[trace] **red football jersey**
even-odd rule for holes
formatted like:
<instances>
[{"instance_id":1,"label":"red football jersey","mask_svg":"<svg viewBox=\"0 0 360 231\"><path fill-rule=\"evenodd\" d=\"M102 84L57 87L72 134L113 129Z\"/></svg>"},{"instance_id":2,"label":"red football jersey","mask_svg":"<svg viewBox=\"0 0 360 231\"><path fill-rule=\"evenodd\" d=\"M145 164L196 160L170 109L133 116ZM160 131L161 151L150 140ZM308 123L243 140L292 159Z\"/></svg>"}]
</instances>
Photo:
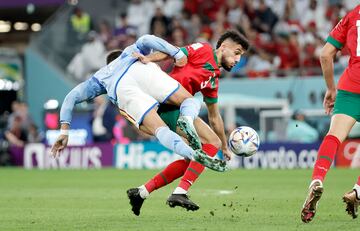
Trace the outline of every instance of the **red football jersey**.
<instances>
[{"instance_id":1,"label":"red football jersey","mask_svg":"<svg viewBox=\"0 0 360 231\"><path fill-rule=\"evenodd\" d=\"M336 47L336 48L341 49L345 46L347 47L350 53L350 58L348 66L345 70L340 79L338 85L338 89L349 91L355 93L360 94L360 5L359 5L347 14L335 27L331 32L326 41L330 43Z\"/></svg>"},{"instance_id":2,"label":"red football jersey","mask_svg":"<svg viewBox=\"0 0 360 231\"><path fill-rule=\"evenodd\" d=\"M209 44L205 43L195 43L181 48L181 50L186 54L188 58L188 62L185 66L181 67L175 67L170 74L170 76L177 80L183 87L193 95L198 92L203 93L204 101L208 103L216 103L218 99L218 78L220 75L220 71L217 63L217 59L215 51Z\"/></svg>"}]
</instances>

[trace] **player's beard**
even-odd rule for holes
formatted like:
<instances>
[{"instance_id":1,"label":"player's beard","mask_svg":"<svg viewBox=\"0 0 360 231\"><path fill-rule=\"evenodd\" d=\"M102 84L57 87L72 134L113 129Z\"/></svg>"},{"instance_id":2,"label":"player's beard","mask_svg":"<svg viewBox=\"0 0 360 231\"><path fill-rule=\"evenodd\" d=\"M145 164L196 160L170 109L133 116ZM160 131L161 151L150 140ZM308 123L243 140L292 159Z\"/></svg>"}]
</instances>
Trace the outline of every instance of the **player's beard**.
<instances>
[{"instance_id":1,"label":"player's beard","mask_svg":"<svg viewBox=\"0 0 360 231\"><path fill-rule=\"evenodd\" d=\"M225 60L222 60L221 65L222 66L224 70L229 71L227 72L231 71L232 67L231 68Z\"/></svg>"}]
</instances>

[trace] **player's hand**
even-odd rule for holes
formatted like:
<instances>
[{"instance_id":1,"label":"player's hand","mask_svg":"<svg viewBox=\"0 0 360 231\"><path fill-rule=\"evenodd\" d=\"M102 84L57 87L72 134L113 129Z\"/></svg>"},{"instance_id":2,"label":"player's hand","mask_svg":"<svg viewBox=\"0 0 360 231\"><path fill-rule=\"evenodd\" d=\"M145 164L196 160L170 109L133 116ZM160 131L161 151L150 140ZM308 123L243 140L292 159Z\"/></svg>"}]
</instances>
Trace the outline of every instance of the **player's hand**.
<instances>
[{"instance_id":1,"label":"player's hand","mask_svg":"<svg viewBox=\"0 0 360 231\"><path fill-rule=\"evenodd\" d=\"M181 67L186 65L188 61L187 57L185 54L182 58L175 60L175 66Z\"/></svg>"},{"instance_id":2,"label":"player's hand","mask_svg":"<svg viewBox=\"0 0 360 231\"><path fill-rule=\"evenodd\" d=\"M60 135L57 139L55 143L53 145L51 149L51 155L55 158L59 156L61 151L67 146L68 140L68 135Z\"/></svg>"},{"instance_id":3,"label":"player's hand","mask_svg":"<svg viewBox=\"0 0 360 231\"><path fill-rule=\"evenodd\" d=\"M134 52L133 51L132 56L136 58L141 62L144 64L146 64L152 61L148 58L148 57L136 52Z\"/></svg>"},{"instance_id":4,"label":"player's hand","mask_svg":"<svg viewBox=\"0 0 360 231\"><path fill-rule=\"evenodd\" d=\"M332 113L335 101L336 95L336 89L328 89L325 94L323 102L323 104L325 111L326 114L329 115Z\"/></svg>"},{"instance_id":5,"label":"player's hand","mask_svg":"<svg viewBox=\"0 0 360 231\"><path fill-rule=\"evenodd\" d=\"M227 161L231 160L232 156L232 152L231 151L230 152L228 148L224 148L223 150L222 148L222 152L224 157Z\"/></svg>"}]
</instances>

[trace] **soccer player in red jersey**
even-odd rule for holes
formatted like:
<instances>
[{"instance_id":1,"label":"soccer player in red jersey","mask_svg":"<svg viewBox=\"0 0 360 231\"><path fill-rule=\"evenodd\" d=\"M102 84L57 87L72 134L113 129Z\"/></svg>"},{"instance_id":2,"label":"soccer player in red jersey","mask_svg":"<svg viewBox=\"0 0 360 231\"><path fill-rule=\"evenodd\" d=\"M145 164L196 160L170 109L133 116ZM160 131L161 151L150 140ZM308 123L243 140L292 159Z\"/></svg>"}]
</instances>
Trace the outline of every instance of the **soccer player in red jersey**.
<instances>
[{"instance_id":1,"label":"soccer player in red jersey","mask_svg":"<svg viewBox=\"0 0 360 231\"><path fill-rule=\"evenodd\" d=\"M332 163L339 146L345 139L356 121L360 121L360 4L343 18L330 33L322 50L320 58L323 73L327 88L323 103L326 114L333 114L331 120L330 128L319 149L312 176L312 181L309 187L309 192L302 209L301 216L302 221L306 223L310 222L315 215L318 202L323 192L323 181ZM336 88L333 73L334 68L333 61L338 50L340 50L346 46L350 52L350 58L348 66L343 73ZM352 191L344 194L343 199L346 204L346 210L353 218L357 218L357 212L360 201L360 176Z\"/></svg>"},{"instance_id":2,"label":"soccer player in red jersey","mask_svg":"<svg viewBox=\"0 0 360 231\"><path fill-rule=\"evenodd\" d=\"M175 67L169 75L177 80L183 87L193 95L198 92L202 92L204 103L205 101L208 111L208 117L211 128L202 120L198 118L194 120L194 125L202 144L193 142L189 134L186 134L191 147L203 148L201 149L210 156L214 157L220 149L226 159L230 160L231 154L228 149L226 136L224 130L224 125L218 107L218 78L220 75L220 68L230 71L240 59L241 55L248 49L249 43L246 38L237 32L233 31L226 31L219 39L214 50L209 43L196 43L180 48L188 56L188 63L182 67ZM127 191L134 214L139 215L144 200L148 197L150 193L170 183L176 179L182 176L179 184L167 201L167 204L172 207L179 206L186 208L188 210L196 210L200 207L190 200L187 195L189 189L206 167L193 161L189 161L185 159L181 159L170 164L163 170L143 185L137 188L132 188ZM158 111L159 115L174 132L177 126L181 128L181 124L177 123L177 119L179 115L179 108L162 105ZM154 52L147 56L138 55L139 60L145 63L149 62L160 61L168 57L167 55L160 52Z\"/></svg>"}]
</instances>

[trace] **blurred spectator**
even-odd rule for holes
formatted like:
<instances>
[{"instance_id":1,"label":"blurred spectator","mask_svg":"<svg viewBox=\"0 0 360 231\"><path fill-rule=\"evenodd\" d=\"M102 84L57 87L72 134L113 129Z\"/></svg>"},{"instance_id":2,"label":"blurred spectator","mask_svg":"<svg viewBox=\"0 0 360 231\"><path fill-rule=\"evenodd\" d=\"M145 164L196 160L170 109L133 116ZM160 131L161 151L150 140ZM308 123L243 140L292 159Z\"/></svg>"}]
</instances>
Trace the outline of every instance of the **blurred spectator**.
<instances>
[{"instance_id":1,"label":"blurred spectator","mask_svg":"<svg viewBox=\"0 0 360 231\"><path fill-rule=\"evenodd\" d=\"M178 16L180 14L183 7L183 0L160 0L158 4L159 5L161 5L165 16L170 17Z\"/></svg>"},{"instance_id":2,"label":"blurred spectator","mask_svg":"<svg viewBox=\"0 0 360 231\"><path fill-rule=\"evenodd\" d=\"M128 42L125 41L128 39L128 36L135 35L136 37L137 33L137 28L133 26L129 25L127 15L126 13L122 13L118 18L118 20L116 23L116 27L113 33L114 36L117 41L115 42L119 43L114 47L119 46L120 48L127 47L124 45ZM107 49L110 50L112 49Z\"/></svg>"},{"instance_id":3,"label":"blurred spectator","mask_svg":"<svg viewBox=\"0 0 360 231\"><path fill-rule=\"evenodd\" d=\"M178 47L181 47L185 45L186 44L184 30L181 29L181 28L177 28L172 31L171 38L172 44Z\"/></svg>"},{"instance_id":4,"label":"blurred spectator","mask_svg":"<svg viewBox=\"0 0 360 231\"><path fill-rule=\"evenodd\" d=\"M107 44L111 39L113 34L112 31L112 27L111 27L109 22L105 20L102 20L99 25L99 39L105 44Z\"/></svg>"},{"instance_id":5,"label":"blurred spectator","mask_svg":"<svg viewBox=\"0 0 360 231\"><path fill-rule=\"evenodd\" d=\"M71 27L74 32L76 32L77 36L78 39L82 40L90 30L91 28L91 19L89 15L85 12L83 12L81 8L76 7L73 12L73 13L70 18Z\"/></svg>"},{"instance_id":6,"label":"blurred spectator","mask_svg":"<svg viewBox=\"0 0 360 231\"><path fill-rule=\"evenodd\" d=\"M257 50L253 49L250 49L248 56L249 56L248 61L246 67L246 73L249 78L261 77L265 77L270 76L270 72L272 68L271 57L263 51L261 49Z\"/></svg>"},{"instance_id":7,"label":"blurred spectator","mask_svg":"<svg viewBox=\"0 0 360 231\"><path fill-rule=\"evenodd\" d=\"M152 1L132 0L131 1L128 7L127 12L129 25L136 27L138 30L138 35L142 35L148 33L149 33L150 19L154 14L155 9L155 5Z\"/></svg>"},{"instance_id":8,"label":"blurred spectator","mask_svg":"<svg viewBox=\"0 0 360 231\"><path fill-rule=\"evenodd\" d=\"M305 115L300 111L295 111L293 115L291 120L289 122L287 128L287 140L294 142L311 143L318 141L319 137L319 135L318 131L307 123L305 119Z\"/></svg>"},{"instance_id":9,"label":"blurred spectator","mask_svg":"<svg viewBox=\"0 0 360 231\"><path fill-rule=\"evenodd\" d=\"M293 70L300 67L300 58L299 54L300 52L296 39L294 34L280 33L282 34L277 35L276 38L276 54L279 58L279 66L278 64L279 72L278 76L283 76L292 73L288 71L295 71Z\"/></svg>"},{"instance_id":10,"label":"blurred spectator","mask_svg":"<svg viewBox=\"0 0 360 231\"><path fill-rule=\"evenodd\" d=\"M16 117L20 117L21 121L21 125L22 129L27 130L29 127L33 122L33 121L28 111L28 107L26 103L17 101L13 101L11 106L12 108L12 113L9 115L8 120L8 128L9 128L13 127L13 123L14 123Z\"/></svg>"},{"instance_id":11,"label":"blurred spectator","mask_svg":"<svg viewBox=\"0 0 360 231\"><path fill-rule=\"evenodd\" d=\"M39 143L43 141L44 140L44 136L38 129L36 125L32 123L32 125L31 123L28 130L28 134L27 139L29 143Z\"/></svg>"},{"instance_id":12,"label":"blurred spectator","mask_svg":"<svg viewBox=\"0 0 360 231\"><path fill-rule=\"evenodd\" d=\"M74 56L74 57L70 62L67 68L67 71L74 76L77 80L82 81L88 78L90 74L106 64L105 61L106 51L105 47L103 43L100 39L95 31L91 31L88 35L88 42L83 45L80 52Z\"/></svg>"},{"instance_id":13,"label":"blurred spectator","mask_svg":"<svg viewBox=\"0 0 360 231\"><path fill-rule=\"evenodd\" d=\"M304 55L302 66L303 67L302 74L304 76L309 76L320 75L322 74L320 62L319 57L316 53L316 48L315 44L314 44L309 43L305 45L304 52L305 50Z\"/></svg>"},{"instance_id":14,"label":"blurred spectator","mask_svg":"<svg viewBox=\"0 0 360 231\"><path fill-rule=\"evenodd\" d=\"M310 23L314 23L317 31L324 38L325 38L330 30L331 30L332 26L330 23L326 23L325 12L325 4L318 4L318 0L310 0L309 3L308 8L301 14L302 16L300 22L301 22L303 27L307 27Z\"/></svg>"},{"instance_id":15,"label":"blurred spectator","mask_svg":"<svg viewBox=\"0 0 360 231\"><path fill-rule=\"evenodd\" d=\"M150 33L162 38L165 38L169 36L170 35L169 28L170 24L170 20L164 15L161 8L159 7L157 7L155 13L155 15L151 18L150 25Z\"/></svg>"},{"instance_id":16,"label":"blurred spectator","mask_svg":"<svg viewBox=\"0 0 360 231\"><path fill-rule=\"evenodd\" d=\"M243 10L244 6L244 5L243 1L240 1L240 4L238 0L226 0L227 10L227 22L231 24L232 27L236 27L239 23L240 24L242 20L246 20L245 17L247 18Z\"/></svg>"},{"instance_id":17,"label":"blurred spectator","mask_svg":"<svg viewBox=\"0 0 360 231\"><path fill-rule=\"evenodd\" d=\"M260 0L259 3L258 9L255 10L255 17L252 22L255 29L256 29L260 32L262 32L271 33L273 28L277 22L279 20L278 19L277 15L273 12L271 8L267 6L264 0Z\"/></svg>"},{"instance_id":18,"label":"blurred spectator","mask_svg":"<svg viewBox=\"0 0 360 231\"><path fill-rule=\"evenodd\" d=\"M105 96L99 96L94 99L94 110L93 115L92 126L93 138L95 142L99 142L110 141L113 137L113 128L116 122L115 118L118 113L113 104L109 103L109 102Z\"/></svg>"},{"instance_id":19,"label":"blurred spectator","mask_svg":"<svg viewBox=\"0 0 360 231\"><path fill-rule=\"evenodd\" d=\"M18 115L17 114L14 118L14 120L10 128L4 133L5 135L6 140L12 145L19 147L23 147L27 141L27 134L25 129L23 128L22 123L23 123L22 118Z\"/></svg>"}]
</instances>

